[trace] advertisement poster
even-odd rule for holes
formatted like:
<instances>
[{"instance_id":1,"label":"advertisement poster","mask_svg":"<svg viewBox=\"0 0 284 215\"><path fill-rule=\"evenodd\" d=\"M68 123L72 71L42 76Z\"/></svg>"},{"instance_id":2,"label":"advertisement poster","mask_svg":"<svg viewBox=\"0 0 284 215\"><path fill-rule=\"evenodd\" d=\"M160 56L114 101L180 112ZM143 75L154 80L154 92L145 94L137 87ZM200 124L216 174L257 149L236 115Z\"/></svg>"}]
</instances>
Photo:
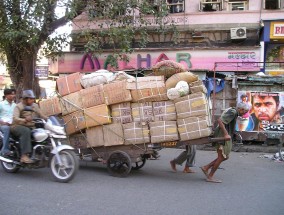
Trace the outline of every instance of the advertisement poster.
<instances>
[{"instance_id":1,"label":"advertisement poster","mask_svg":"<svg viewBox=\"0 0 284 215\"><path fill-rule=\"evenodd\" d=\"M247 103L250 108L249 112L241 117L239 116L237 120L236 130L239 131L284 131L284 92L265 92L243 91L238 91L238 98L237 103L242 102Z\"/></svg>"}]
</instances>

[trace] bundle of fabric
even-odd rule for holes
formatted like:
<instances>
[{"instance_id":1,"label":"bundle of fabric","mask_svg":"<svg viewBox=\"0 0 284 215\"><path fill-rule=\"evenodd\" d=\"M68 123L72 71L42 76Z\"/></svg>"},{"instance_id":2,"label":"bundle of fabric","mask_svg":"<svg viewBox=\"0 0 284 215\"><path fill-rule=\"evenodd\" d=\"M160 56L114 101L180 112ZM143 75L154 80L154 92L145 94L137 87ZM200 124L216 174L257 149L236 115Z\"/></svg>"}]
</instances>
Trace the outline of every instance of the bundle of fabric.
<instances>
[{"instance_id":1,"label":"bundle of fabric","mask_svg":"<svg viewBox=\"0 0 284 215\"><path fill-rule=\"evenodd\" d=\"M183 65L174 61L170 60L165 60L158 63L154 66L152 67L154 74L154 75L158 76L160 75L164 75L166 79L177 73L186 72L186 70Z\"/></svg>"}]
</instances>

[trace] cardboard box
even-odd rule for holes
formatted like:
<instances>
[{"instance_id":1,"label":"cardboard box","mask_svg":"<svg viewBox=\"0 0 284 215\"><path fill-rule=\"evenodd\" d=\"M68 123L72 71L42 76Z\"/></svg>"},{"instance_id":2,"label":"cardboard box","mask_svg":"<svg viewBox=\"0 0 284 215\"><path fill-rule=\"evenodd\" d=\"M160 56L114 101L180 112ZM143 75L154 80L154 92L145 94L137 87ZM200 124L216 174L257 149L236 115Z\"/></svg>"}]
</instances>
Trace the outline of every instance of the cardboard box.
<instances>
[{"instance_id":1,"label":"cardboard box","mask_svg":"<svg viewBox=\"0 0 284 215\"><path fill-rule=\"evenodd\" d=\"M70 114L63 116L62 118L65 124L65 130L67 134L68 135L76 133L80 131L81 130L86 128L85 123L85 119L82 111L77 111Z\"/></svg>"},{"instance_id":2,"label":"cardboard box","mask_svg":"<svg viewBox=\"0 0 284 215\"><path fill-rule=\"evenodd\" d=\"M164 76L149 76L145 77L138 77L134 80L128 79L127 82L126 89L135 90L139 89L156 88L165 87L165 80Z\"/></svg>"},{"instance_id":3,"label":"cardboard box","mask_svg":"<svg viewBox=\"0 0 284 215\"><path fill-rule=\"evenodd\" d=\"M103 105L100 105L85 109L84 114L86 122L86 128L89 128L95 126L109 124L113 121L111 121L110 111L107 105L105 104L101 104Z\"/></svg>"},{"instance_id":4,"label":"cardboard box","mask_svg":"<svg viewBox=\"0 0 284 215\"><path fill-rule=\"evenodd\" d=\"M202 80L199 80L191 83L189 83L190 91L192 93L196 93L201 92L206 94L207 92L207 90L205 86L204 85Z\"/></svg>"},{"instance_id":5,"label":"cardboard box","mask_svg":"<svg viewBox=\"0 0 284 215\"><path fill-rule=\"evenodd\" d=\"M150 143L150 138L149 134L150 132L147 125L142 125L142 123L138 122L132 122L134 123L129 123L121 125L123 126L125 145L137 144Z\"/></svg>"},{"instance_id":6,"label":"cardboard box","mask_svg":"<svg viewBox=\"0 0 284 215\"><path fill-rule=\"evenodd\" d=\"M65 123L65 128L67 135L72 134L78 132L83 129L88 128L99 125L107 124L111 123L111 119L109 110L107 105L103 104L103 105L96 106L89 108L85 109L85 111L77 111L62 117Z\"/></svg>"},{"instance_id":7,"label":"cardboard box","mask_svg":"<svg viewBox=\"0 0 284 215\"><path fill-rule=\"evenodd\" d=\"M131 103L131 107L133 120L135 122L149 122L154 120L154 116L153 111L152 102L147 102L143 103Z\"/></svg>"},{"instance_id":8,"label":"cardboard box","mask_svg":"<svg viewBox=\"0 0 284 215\"><path fill-rule=\"evenodd\" d=\"M126 81L124 80L125 81L120 81L113 83L103 85L104 95L106 104L108 105L131 101L132 99L130 91L126 89Z\"/></svg>"},{"instance_id":9,"label":"cardboard box","mask_svg":"<svg viewBox=\"0 0 284 215\"><path fill-rule=\"evenodd\" d=\"M86 134L88 145L87 143L87 148L96 147L104 146L104 141L103 130L103 126L98 126L94 127L86 129Z\"/></svg>"},{"instance_id":10,"label":"cardboard box","mask_svg":"<svg viewBox=\"0 0 284 215\"><path fill-rule=\"evenodd\" d=\"M178 125L178 129L180 137L180 140L183 141L197 139L203 137L208 137L212 132L212 131L211 127L208 127L211 123L208 117L204 116L205 117L190 117L185 119L181 119L177 120Z\"/></svg>"},{"instance_id":11,"label":"cardboard box","mask_svg":"<svg viewBox=\"0 0 284 215\"><path fill-rule=\"evenodd\" d=\"M66 115L71 113L74 112L78 111L82 109L82 102L80 92L77 92L64 96L61 98L60 99L61 111L62 109L62 115Z\"/></svg>"},{"instance_id":12,"label":"cardboard box","mask_svg":"<svg viewBox=\"0 0 284 215\"><path fill-rule=\"evenodd\" d=\"M158 143L174 141L179 140L179 138L176 121L160 121L156 122L151 122L149 123L150 129L151 143Z\"/></svg>"},{"instance_id":13,"label":"cardboard box","mask_svg":"<svg viewBox=\"0 0 284 215\"><path fill-rule=\"evenodd\" d=\"M135 102L144 102L159 101L163 101L168 100L167 94L167 90L166 87L160 87L158 88L151 88L136 90L131 90L132 101Z\"/></svg>"},{"instance_id":14,"label":"cardboard box","mask_svg":"<svg viewBox=\"0 0 284 215\"><path fill-rule=\"evenodd\" d=\"M133 121L131 113L131 106L130 102L124 102L126 103L114 104L116 105L111 105L111 115L114 123L122 123L122 124L134 122Z\"/></svg>"},{"instance_id":15,"label":"cardboard box","mask_svg":"<svg viewBox=\"0 0 284 215\"><path fill-rule=\"evenodd\" d=\"M103 104L105 103L103 90L103 86L102 84L100 85L94 86L86 89L82 89L80 92L81 99L82 104L82 108L87 108Z\"/></svg>"},{"instance_id":16,"label":"cardboard box","mask_svg":"<svg viewBox=\"0 0 284 215\"><path fill-rule=\"evenodd\" d=\"M57 88L58 91L61 96L64 96L74 92L80 91L82 88L80 81L81 75L80 73L74 73L63 77L61 77L56 80Z\"/></svg>"},{"instance_id":17,"label":"cardboard box","mask_svg":"<svg viewBox=\"0 0 284 215\"><path fill-rule=\"evenodd\" d=\"M118 123L114 123L116 124L111 124L103 126L104 141L104 145L106 146L123 145L124 143L124 138L122 124Z\"/></svg>"},{"instance_id":18,"label":"cardboard box","mask_svg":"<svg viewBox=\"0 0 284 215\"><path fill-rule=\"evenodd\" d=\"M176 121L176 119L177 119L175 106L173 101L163 101L161 102L153 102L154 122L155 121Z\"/></svg>"},{"instance_id":19,"label":"cardboard box","mask_svg":"<svg viewBox=\"0 0 284 215\"><path fill-rule=\"evenodd\" d=\"M182 119L194 116L204 116L209 114L208 111L209 110L207 100L204 94L200 92L198 93L196 93L185 96L174 100L175 105L178 119Z\"/></svg>"},{"instance_id":20,"label":"cardboard box","mask_svg":"<svg viewBox=\"0 0 284 215\"><path fill-rule=\"evenodd\" d=\"M41 110L44 115L49 116L60 114L62 112L60 104L59 99L58 97L54 97L52 98L40 101L39 104Z\"/></svg>"},{"instance_id":21,"label":"cardboard box","mask_svg":"<svg viewBox=\"0 0 284 215\"><path fill-rule=\"evenodd\" d=\"M73 134L75 135L70 135L68 139L69 139L69 144L75 148L79 149L83 149L87 148L87 142L86 137L83 136L86 134Z\"/></svg>"}]
</instances>

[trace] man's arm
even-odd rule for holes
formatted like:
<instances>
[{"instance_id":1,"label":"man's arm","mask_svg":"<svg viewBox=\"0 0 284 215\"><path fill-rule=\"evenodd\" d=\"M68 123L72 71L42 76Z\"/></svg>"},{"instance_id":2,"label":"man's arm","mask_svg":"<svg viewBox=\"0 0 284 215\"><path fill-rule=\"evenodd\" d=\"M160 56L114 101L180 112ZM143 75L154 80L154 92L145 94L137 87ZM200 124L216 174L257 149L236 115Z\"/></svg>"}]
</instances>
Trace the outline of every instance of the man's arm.
<instances>
[{"instance_id":1,"label":"man's arm","mask_svg":"<svg viewBox=\"0 0 284 215\"><path fill-rule=\"evenodd\" d=\"M231 136L230 136L225 128L224 124L221 119L220 117L217 121L219 126L221 129L223 131L225 140L231 140Z\"/></svg>"}]
</instances>

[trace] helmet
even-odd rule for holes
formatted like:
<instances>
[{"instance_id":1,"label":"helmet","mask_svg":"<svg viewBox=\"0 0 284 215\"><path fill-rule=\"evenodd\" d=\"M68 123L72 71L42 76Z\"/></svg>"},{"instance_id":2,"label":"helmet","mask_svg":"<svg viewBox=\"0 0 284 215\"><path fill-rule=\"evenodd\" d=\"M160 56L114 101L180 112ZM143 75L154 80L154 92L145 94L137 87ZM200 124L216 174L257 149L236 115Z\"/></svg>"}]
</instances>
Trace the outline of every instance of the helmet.
<instances>
[{"instance_id":1,"label":"helmet","mask_svg":"<svg viewBox=\"0 0 284 215\"><path fill-rule=\"evenodd\" d=\"M48 137L48 135L45 130L41 128L36 128L38 129L34 129L32 133L32 135L34 139L35 142L41 142L47 139Z\"/></svg>"},{"instance_id":2,"label":"helmet","mask_svg":"<svg viewBox=\"0 0 284 215\"><path fill-rule=\"evenodd\" d=\"M34 100L35 96L33 90L24 90L22 93L22 98L33 98Z\"/></svg>"}]
</instances>

